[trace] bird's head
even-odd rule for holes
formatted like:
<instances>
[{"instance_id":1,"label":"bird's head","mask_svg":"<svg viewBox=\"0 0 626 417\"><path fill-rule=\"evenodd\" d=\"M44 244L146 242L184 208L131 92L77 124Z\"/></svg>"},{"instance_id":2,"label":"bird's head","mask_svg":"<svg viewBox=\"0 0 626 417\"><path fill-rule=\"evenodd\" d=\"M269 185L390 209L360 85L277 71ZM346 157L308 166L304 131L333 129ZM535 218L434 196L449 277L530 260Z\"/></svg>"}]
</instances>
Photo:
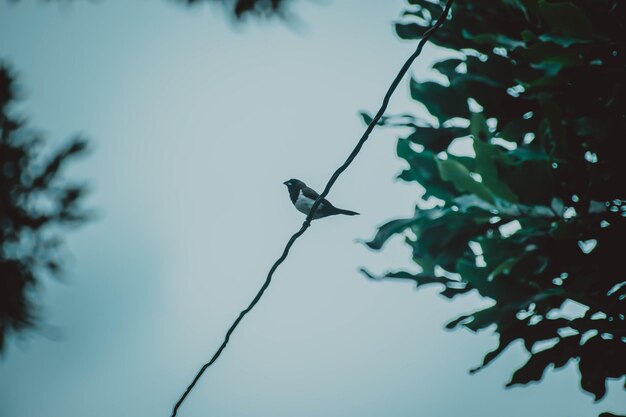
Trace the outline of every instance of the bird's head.
<instances>
[{"instance_id":1,"label":"bird's head","mask_svg":"<svg viewBox=\"0 0 626 417\"><path fill-rule=\"evenodd\" d=\"M294 188L299 189L305 186L305 184L301 181L297 179L291 179L289 180L284 182L283 184L285 184L289 189Z\"/></svg>"}]
</instances>

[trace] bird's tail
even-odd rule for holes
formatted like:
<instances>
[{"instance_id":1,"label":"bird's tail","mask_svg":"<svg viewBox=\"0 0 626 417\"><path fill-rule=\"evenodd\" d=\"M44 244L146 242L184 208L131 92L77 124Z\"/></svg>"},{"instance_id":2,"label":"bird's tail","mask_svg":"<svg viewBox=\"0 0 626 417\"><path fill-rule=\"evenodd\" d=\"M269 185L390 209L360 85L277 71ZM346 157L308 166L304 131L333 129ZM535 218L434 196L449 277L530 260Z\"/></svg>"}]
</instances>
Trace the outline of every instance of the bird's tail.
<instances>
[{"instance_id":1,"label":"bird's tail","mask_svg":"<svg viewBox=\"0 0 626 417\"><path fill-rule=\"evenodd\" d=\"M360 215L360 213L348 210L340 209L336 209L338 211L336 212L337 214L350 215L348 216Z\"/></svg>"}]
</instances>

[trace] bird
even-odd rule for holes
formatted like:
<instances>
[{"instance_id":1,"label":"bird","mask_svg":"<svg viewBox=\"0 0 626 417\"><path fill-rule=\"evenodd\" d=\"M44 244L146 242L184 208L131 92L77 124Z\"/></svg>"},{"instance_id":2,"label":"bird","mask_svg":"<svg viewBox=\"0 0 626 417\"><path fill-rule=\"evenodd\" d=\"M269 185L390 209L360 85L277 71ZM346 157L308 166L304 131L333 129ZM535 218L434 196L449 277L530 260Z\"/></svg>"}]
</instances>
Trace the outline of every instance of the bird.
<instances>
[{"instance_id":1,"label":"bird","mask_svg":"<svg viewBox=\"0 0 626 417\"><path fill-rule=\"evenodd\" d=\"M314 203L319 196L319 194L303 182L297 179L291 179L282 183L287 186L290 198L296 209L305 214L308 215ZM328 216L340 214L352 216L359 215L359 213L334 207L328 200L323 199L317 208L313 217L313 219L323 218Z\"/></svg>"}]
</instances>

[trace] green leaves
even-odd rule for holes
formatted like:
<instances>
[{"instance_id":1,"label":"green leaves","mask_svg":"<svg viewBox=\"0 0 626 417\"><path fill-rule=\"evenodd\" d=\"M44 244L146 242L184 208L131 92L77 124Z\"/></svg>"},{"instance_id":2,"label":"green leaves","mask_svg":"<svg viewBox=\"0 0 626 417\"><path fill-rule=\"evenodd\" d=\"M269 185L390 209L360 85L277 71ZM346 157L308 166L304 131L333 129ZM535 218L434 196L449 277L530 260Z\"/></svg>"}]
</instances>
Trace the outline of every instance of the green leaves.
<instances>
[{"instance_id":1,"label":"green leaves","mask_svg":"<svg viewBox=\"0 0 626 417\"><path fill-rule=\"evenodd\" d=\"M473 149L475 153L476 165L475 172L480 175L484 184L492 194L501 199L514 203L518 203L518 196L510 189L506 183L500 180L498 171L497 164L503 165L510 164L510 160L500 148L486 141L490 138L490 133L484 118L479 112L472 116L471 126L472 134L474 138L473 145Z\"/></svg>"},{"instance_id":2,"label":"green leaves","mask_svg":"<svg viewBox=\"0 0 626 417\"><path fill-rule=\"evenodd\" d=\"M370 241L365 244L372 249L381 249L386 242L394 235L404 232L414 221L414 219L401 219L388 222L378 228L378 230L374 238Z\"/></svg>"},{"instance_id":3,"label":"green leaves","mask_svg":"<svg viewBox=\"0 0 626 417\"><path fill-rule=\"evenodd\" d=\"M493 197L489 189L471 176L471 172L462 164L455 160L450 159L446 160L437 160L440 177L444 180L452 182L458 191L475 194L482 199L493 204L494 200Z\"/></svg>"},{"instance_id":4,"label":"green leaves","mask_svg":"<svg viewBox=\"0 0 626 417\"><path fill-rule=\"evenodd\" d=\"M467 136L468 132L468 129L459 127L445 127L435 128L431 126L415 126L413 132L406 139L410 142L424 146L434 153L438 153L447 149L450 144L454 139Z\"/></svg>"},{"instance_id":5,"label":"green leaves","mask_svg":"<svg viewBox=\"0 0 626 417\"><path fill-rule=\"evenodd\" d=\"M537 381L541 379L546 368L550 365L554 365L555 370L565 366L570 359L575 356L580 344L581 335L575 335L561 338L557 344L553 347L537 353L533 354L529 360L519 369L515 372L507 386L508 387L518 384L526 384L530 382Z\"/></svg>"},{"instance_id":6,"label":"green leaves","mask_svg":"<svg viewBox=\"0 0 626 417\"><path fill-rule=\"evenodd\" d=\"M442 276L437 276L423 273L413 274L405 271L389 272L381 276L375 276L365 269L361 267L361 272L368 278L374 280L410 280L415 282L417 287L425 286L435 284L441 284L445 285L440 294L447 298L452 298L457 295L465 293L471 290L472 288L463 282Z\"/></svg>"},{"instance_id":7,"label":"green leaves","mask_svg":"<svg viewBox=\"0 0 626 417\"><path fill-rule=\"evenodd\" d=\"M411 97L415 100L426 104L428 111L439 120L442 124L445 120L456 117L469 118L469 107L467 103L467 98L462 94L435 82L423 82L421 83L411 78L410 87Z\"/></svg>"},{"instance_id":8,"label":"green leaves","mask_svg":"<svg viewBox=\"0 0 626 417\"><path fill-rule=\"evenodd\" d=\"M463 54L434 63L433 68L448 79L448 85L411 80L411 97L425 106L437 120L437 126L405 115L401 126L412 131L398 140L397 155L409 164L398 178L417 182L426 189L418 207L413 218L392 220L381 227L369 246L379 250L390 236L402 235L422 273L394 272L378 278L413 280L419 286L437 284L443 286L442 295L450 297L471 290L494 301L493 306L455 319L448 327L463 326L474 331L493 329L499 336L499 347L486 355L476 371L489 364L515 340L521 340L532 357L514 373L509 386L541 380L547 368L564 366L571 358L578 358L582 388L600 399L606 394L605 379L626 376L622 358L626 356L626 280L621 259L626 223L623 199L623 156L620 139L624 134L623 111L626 106L626 77L621 49L626 9L620 2L599 3L552 0L504 0L489 2L455 2L453 17L432 38L437 45ZM414 5L396 27L399 37L416 40L426 31L440 2L410 0ZM548 318L569 301L588 307L588 313L576 319ZM554 344L536 352L539 341ZM593 330L601 336L581 337ZM448 279L451 273L459 280Z\"/></svg>"},{"instance_id":9,"label":"green leaves","mask_svg":"<svg viewBox=\"0 0 626 417\"><path fill-rule=\"evenodd\" d=\"M545 125L549 138L544 138L545 143L546 143L544 147L548 153L552 154L556 157L563 157L566 151L566 145L565 128L564 128L560 109L553 100L551 100L547 94L540 94L538 98L545 118L544 119Z\"/></svg>"},{"instance_id":10,"label":"green leaves","mask_svg":"<svg viewBox=\"0 0 626 417\"><path fill-rule=\"evenodd\" d=\"M409 164L410 168L402 172L398 177L405 181L416 181L426 188L426 192L423 198L428 198L431 196L446 200L457 194L453 186L449 183L441 179L438 173L437 168L436 156L433 152L427 151L417 152L411 148L409 141L405 139L399 139L397 145L397 155L406 160Z\"/></svg>"},{"instance_id":11,"label":"green leaves","mask_svg":"<svg viewBox=\"0 0 626 417\"><path fill-rule=\"evenodd\" d=\"M544 0L539 0L538 4L541 16L555 33L561 34L584 39L590 38L592 34L592 24L583 12L571 2L551 2Z\"/></svg>"}]
</instances>

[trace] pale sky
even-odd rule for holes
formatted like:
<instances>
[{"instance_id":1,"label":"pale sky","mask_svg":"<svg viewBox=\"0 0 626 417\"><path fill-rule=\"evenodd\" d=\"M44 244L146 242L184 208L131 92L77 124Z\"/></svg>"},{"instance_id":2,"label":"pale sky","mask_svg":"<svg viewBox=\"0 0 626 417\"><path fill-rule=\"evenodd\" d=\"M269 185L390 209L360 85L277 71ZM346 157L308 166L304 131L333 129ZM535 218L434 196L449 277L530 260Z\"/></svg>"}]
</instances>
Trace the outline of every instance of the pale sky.
<instances>
[{"instance_id":1,"label":"pale sky","mask_svg":"<svg viewBox=\"0 0 626 417\"><path fill-rule=\"evenodd\" d=\"M65 7L27 0L13 6L0 0L0 57L11 63L21 81L24 100L19 108L56 143L76 132L92 138L92 152L67 173L86 180L92 190L87 204L98 212L97 220L68 236L68 269L63 280L48 280L39 290L43 320L40 330L11 343L0 362L0 417L131 417L166 416L199 367L213 355L230 323L255 294L290 235L298 229L304 217L291 206L283 181L295 176L320 191L336 167L344 160L364 129L358 110L375 111L390 81L416 44L397 39L391 23L402 13L403 1L347 0L300 3L293 9L306 23L298 30L277 22L233 26L214 8L185 9L165 0L123 0L79 1ZM548 371L543 383L506 390L504 385L526 356L517 343L486 370L470 377L468 373L497 342L490 330L477 335L465 330L444 331L446 322L486 302L471 294L451 303L437 296L437 288L416 291L411 283L367 281L357 270L363 265L375 272L404 268L416 270L400 237L376 254L356 241L373 236L377 226L391 218L410 215L421 191L417 185L393 181L405 164L395 156L395 132L377 129L354 164L339 180L328 197L337 206L361 212L361 216L321 219L298 241L262 301L237 330L219 362L206 373L178 414L187 417L340 417L535 416L580 417L624 410L624 395L619 383L611 383L609 396L598 405L578 387L578 373L571 362L564 370ZM427 67L444 54L428 47L412 69L417 78L433 77ZM410 101L404 84L392 101L390 112L422 112L422 107Z\"/></svg>"}]
</instances>

